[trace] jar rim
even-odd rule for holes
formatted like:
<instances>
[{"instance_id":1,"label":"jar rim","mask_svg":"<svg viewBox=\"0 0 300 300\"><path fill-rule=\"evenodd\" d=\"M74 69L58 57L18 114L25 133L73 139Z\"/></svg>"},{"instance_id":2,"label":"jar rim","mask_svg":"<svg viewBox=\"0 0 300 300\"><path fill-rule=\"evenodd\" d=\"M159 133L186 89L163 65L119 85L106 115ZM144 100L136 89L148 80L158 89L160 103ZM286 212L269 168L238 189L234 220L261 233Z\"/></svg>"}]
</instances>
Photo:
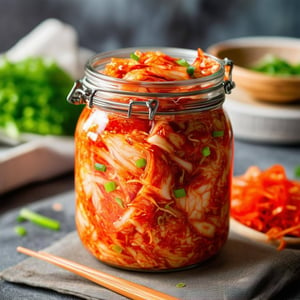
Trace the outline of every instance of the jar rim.
<instances>
[{"instance_id":1,"label":"jar rim","mask_svg":"<svg viewBox=\"0 0 300 300\"><path fill-rule=\"evenodd\" d=\"M215 72L213 74L197 78L193 78L185 80L167 81L135 81L112 77L99 72L99 70L103 70L106 64L110 62L111 58L115 57L118 58L128 58L132 52L136 51L137 49L143 52L148 51L159 51L171 56L185 59L192 62L197 56L197 50L171 47L131 47L129 48L123 48L116 50L108 51L96 54L88 60L85 66L85 74L90 79L88 80L97 84L94 80L98 81L98 80L112 83L138 85L141 87L167 87L176 84L176 86L186 86L204 83L218 79L223 81L225 73L225 62L222 60L208 53L204 53L205 56L214 59L221 67Z\"/></svg>"},{"instance_id":2,"label":"jar rim","mask_svg":"<svg viewBox=\"0 0 300 300\"><path fill-rule=\"evenodd\" d=\"M122 58L128 58L137 48L124 48L122 49L100 53L93 56L87 61L85 69L85 75L82 79L75 82L72 89L67 97L68 102L75 104L87 104L91 109L93 106L100 107L105 110L125 113L129 117L133 114L148 114L150 120L152 120L156 114L161 115L192 113L215 108L221 106L225 98L225 93L229 94L235 83L231 79L231 74L233 63L228 59L222 60L204 52L205 57L210 57L218 63L220 67L213 74L197 78L186 80L160 81L137 81L118 78L106 75L100 72L113 57ZM159 51L173 57L181 58L192 63L197 56L197 51L188 49L165 47L139 47L139 51ZM230 79L225 79L225 73L228 73ZM225 66L230 66L229 72Z\"/></svg>"}]
</instances>

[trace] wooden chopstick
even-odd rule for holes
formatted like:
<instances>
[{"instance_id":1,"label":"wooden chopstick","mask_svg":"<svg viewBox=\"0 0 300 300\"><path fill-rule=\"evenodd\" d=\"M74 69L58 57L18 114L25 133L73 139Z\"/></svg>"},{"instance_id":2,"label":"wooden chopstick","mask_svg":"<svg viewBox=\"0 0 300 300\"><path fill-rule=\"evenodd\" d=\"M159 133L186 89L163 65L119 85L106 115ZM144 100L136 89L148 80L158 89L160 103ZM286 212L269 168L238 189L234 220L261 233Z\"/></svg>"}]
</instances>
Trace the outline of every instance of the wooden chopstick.
<instances>
[{"instance_id":1,"label":"wooden chopstick","mask_svg":"<svg viewBox=\"0 0 300 300\"><path fill-rule=\"evenodd\" d=\"M48 262L67 270L87 279L128 298L136 300L179 300L179 299L161 292L133 282L111 275L88 267L66 259L44 252L38 252L22 247L17 247L17 251L22 253Z\"/></svg>"}]
</instances>

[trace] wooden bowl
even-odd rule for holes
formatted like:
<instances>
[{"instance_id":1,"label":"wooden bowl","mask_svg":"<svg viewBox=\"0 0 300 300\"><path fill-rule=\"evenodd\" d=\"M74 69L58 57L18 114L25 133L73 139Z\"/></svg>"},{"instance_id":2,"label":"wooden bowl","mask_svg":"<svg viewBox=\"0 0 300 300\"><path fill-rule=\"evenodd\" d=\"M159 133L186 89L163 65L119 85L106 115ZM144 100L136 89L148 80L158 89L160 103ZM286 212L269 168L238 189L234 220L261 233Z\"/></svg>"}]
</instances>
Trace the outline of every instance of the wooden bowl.
<instances>
[{"instance_id":1,"label":"wooden bowl","mask_svg":"<svg viewBox=\"0 0 300 300\"><path fill-rule=\"evenodd\" d=\"M226 57L234 61L233 78L237 87L247 91L251 96L257 100L284 103L298 101L300 100L300 76L286 76L278 75L274 76L251 70L249 70L268 54L274 55L287 61L292 64L300 64L300 39L295 38L277 37L249 37L229 40L212 45L207 50L207 52L222 59Z\"/></svg>"}]
</instances>

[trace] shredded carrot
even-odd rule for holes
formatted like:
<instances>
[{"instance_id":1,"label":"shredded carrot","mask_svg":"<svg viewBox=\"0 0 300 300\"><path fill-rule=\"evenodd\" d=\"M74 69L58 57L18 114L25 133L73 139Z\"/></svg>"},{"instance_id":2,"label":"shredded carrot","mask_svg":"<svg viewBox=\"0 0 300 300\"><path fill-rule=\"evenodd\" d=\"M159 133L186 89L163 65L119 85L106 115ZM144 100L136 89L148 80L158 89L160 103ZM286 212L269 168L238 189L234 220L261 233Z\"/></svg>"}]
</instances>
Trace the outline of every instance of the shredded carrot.
<instances>
[{"instance_id":1,"label":"shredded carrot","mask_svg":"<svg viewBox=\"0 0 300 300\"><path fill-rule=\"evenodd\" d=\"M269 240L279 241L278 251L284 249L285 245L284 237L300 237L300 182L287 179L284 167L280 165L275 165L264 171L255 166L249 167L245 174L233 178L232 188L231 211L231 216L238 221L247 226L266 234Z\"/></svg>"}]
</instances>

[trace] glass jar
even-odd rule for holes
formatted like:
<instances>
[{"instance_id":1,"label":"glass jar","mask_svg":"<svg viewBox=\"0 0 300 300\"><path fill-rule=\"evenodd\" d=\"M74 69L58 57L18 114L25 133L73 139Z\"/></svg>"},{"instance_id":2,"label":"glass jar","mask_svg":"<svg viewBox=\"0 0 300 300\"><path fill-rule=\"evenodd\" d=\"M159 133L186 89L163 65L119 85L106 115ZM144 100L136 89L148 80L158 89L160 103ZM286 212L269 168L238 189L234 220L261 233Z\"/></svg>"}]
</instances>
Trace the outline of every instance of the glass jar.
<instances>
[{"instance_id":1,"label":"glass jar","mask_svg":"<svg viewBox=\"0 0 300 300\"><path fill-rule=\"evenodd\" d=\"M232 88L231 74L232 62L213 58L221 64L219 70L210 76L183 81L161 82L136 82L113 78L99 73L113 57L129 57L134 50L130 48L96 55L87 62L84 78L76 82L68 97L68 102L87 104L78 121L75 137L75 167L76 223L78 232L84 246L101 261L110 265L127 269L147 271L160 271L181 269L191 267L200 263L215 255L226 242L229 228L230 190L232 171L233 140L230 122L222 107L225 96ZM196 57L196 51L183 49L167 48L157 49L173 57L179 57L191 61ZM224 80L226 65L229 65L229 78Z\"/></svg>"}]
</instances>

